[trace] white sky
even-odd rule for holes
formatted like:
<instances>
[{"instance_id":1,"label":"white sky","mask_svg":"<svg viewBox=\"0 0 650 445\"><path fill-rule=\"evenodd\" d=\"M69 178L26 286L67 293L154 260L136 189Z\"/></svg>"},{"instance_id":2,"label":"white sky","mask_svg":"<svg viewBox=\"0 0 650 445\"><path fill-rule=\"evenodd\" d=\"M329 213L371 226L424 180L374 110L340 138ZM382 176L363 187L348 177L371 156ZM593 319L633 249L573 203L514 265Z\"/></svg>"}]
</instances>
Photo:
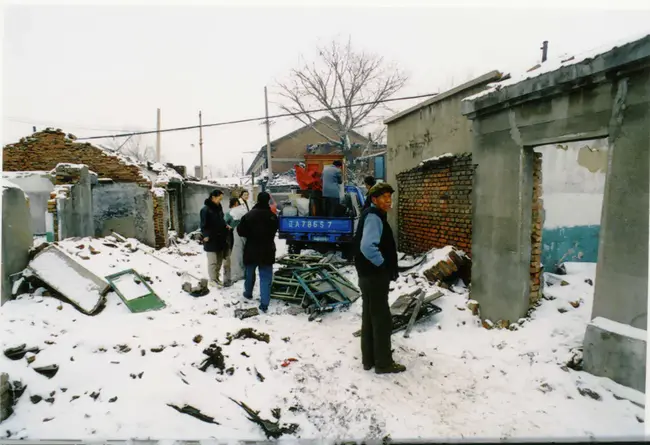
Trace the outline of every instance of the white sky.
<instances>
[{"instance_id":1,"label":"white sky","mask_svg":"<svg viewBox=\"0 0 650 445\"><path fill-rule=\"evenodd\" d=\"M198 110L203 110L203 124L264 115L263 86L268 85L272 102L274 79L285 79L289 69L297 65L300 55L311 56L317 44L350 34L355 46L378 53L410 72L409 85L398 94L402 96L442 91L491 70L525 69L539 62L541 41L549 40L549 56L580 52L650 29L650 10L566 9L567 1L562 9L463 8L447 9L432 7L346 7L332 8L192 6L105 6L89 5L43 6L21 4L4 7L3 71L2 76L3 98L2 143L7 144L31 133L32 125L40 129L53 125L80 137L113 134L122 129L155 129L157 107L162 109L162 128L198 125ZM260 122L204 129L204 163L223 168L244 161L247 168L254 155L243 153L258 150L265 142L265 128ZM199 162L198 129L162 135L162 152L164 161L187 165L191 170ZM272 140L301 126L294 119L277 119L271 129ZM413 100L391 104L399 111L413 105ZM144 142L154 146L155 136L150 136ZM270 114L281 112L271 103Z\"/></svg>"}]
</instances>

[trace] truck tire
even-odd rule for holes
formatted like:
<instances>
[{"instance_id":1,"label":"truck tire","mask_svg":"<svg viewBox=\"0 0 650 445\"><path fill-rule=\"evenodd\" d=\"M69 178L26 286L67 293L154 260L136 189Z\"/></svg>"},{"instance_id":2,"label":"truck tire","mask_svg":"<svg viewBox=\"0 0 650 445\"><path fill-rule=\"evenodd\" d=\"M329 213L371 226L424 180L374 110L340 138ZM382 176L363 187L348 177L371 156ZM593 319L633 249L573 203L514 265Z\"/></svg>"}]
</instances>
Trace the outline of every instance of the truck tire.
<instances>
[{"instance_id":1,"label":"truck tire","mask_svg":"<svg viewBox=\"0 0 650 445\"><path fill-rule=\"evenodd\" d=\"M288 246L288 250L289 254L292 254L299 255L302 249L302 245L299 243L289 243Z\"/></svg>"}]
</instances>

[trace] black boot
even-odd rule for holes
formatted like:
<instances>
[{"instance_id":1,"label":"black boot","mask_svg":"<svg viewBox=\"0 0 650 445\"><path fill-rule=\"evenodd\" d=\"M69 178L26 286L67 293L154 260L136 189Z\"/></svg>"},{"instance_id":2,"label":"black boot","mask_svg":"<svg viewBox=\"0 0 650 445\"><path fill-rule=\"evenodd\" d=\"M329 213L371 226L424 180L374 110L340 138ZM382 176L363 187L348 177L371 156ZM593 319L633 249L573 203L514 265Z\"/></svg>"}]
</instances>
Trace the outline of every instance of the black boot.
<instances>
[{"instance_id":1,"label":"black boot","mask_svg":"<svg viewBox=\"0 0 650 445\"><path fill-rule=\"evenodd\" d=\"M385 368L375 368L375 373L377 374L381 374L400 373L406 371L406 367L405 366L395 362L389 366Z\"/></svg>"}]
</instances>

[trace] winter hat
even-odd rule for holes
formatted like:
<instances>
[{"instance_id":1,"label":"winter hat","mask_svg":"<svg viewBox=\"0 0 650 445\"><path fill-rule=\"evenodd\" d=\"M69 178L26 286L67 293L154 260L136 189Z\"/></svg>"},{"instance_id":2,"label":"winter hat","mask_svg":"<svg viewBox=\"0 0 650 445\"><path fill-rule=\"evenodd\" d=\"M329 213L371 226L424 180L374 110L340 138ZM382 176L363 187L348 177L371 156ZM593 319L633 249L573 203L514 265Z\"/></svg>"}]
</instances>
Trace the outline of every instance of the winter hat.
<instances>
[{"instance_id":1,"label":"winter hat","mask_svg":"<svg viewBox=\"0 0 650 445\"><path fill-rule=\"evenodd\" d=\"M372 197L378 197L386 193L394 194L394 190L390 184L383 182L374 185L369 191L369 196Z\"/></svg>"},{"instance_id":2,"label":"winter hat","mask_svg":"<svg viewBox=\"0 0 650 445\"><path fill-rule=\"evenodd\" d=\"M257 203L268 206L270 201L270 195L266 192L260 192L258 195L257 199Z\"/></svg>"}]
</instances>

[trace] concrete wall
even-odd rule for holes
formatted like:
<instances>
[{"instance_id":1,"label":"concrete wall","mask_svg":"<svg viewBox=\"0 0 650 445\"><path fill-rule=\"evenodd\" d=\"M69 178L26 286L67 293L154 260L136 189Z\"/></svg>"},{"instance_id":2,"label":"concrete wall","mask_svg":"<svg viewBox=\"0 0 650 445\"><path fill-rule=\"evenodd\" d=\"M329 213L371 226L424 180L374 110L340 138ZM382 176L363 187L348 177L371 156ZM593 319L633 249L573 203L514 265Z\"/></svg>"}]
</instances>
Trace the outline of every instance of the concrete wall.
<instances>
[{"instance_id":1,"label":"concrete wall","mask_svg":"<svg viewBox=\"0 0 650 445\"><path fill-rule=\"evenodd\" d=\"M426 101L423 107L413 107L413 111L401 113L397 119L393 117L387 121L386 181L396 189L396 175L416 167L421 161L447 153L460 154L472 151L472 130L471 123L461 112L461 103L462 99L485 89L488 82L493 82L499 77L493 72L446 92ZM397 211L389 212L389 221L397 240ZM392 198L396 203L399 199L399 193L397 190Z\"/></svg>"},{"instance_id":2,"label":"concrete wall","mask_svg":"<svg viewBox=\"0 0 650 445\"><path fill-rule=\"evenodd\" d=\"M63 187L67 188L67 197L57 199L57 212L59 235L60 240L72 237L79 237L94 236L95 232L94 226L92 193L91 188L91 179L87 166L74 166L67 164L58 164L56 170L57 177L69 174L75 174L74 183L69 185L58 185L55 187Z\"/></svg>"},{"instance_id":3,"label":"concrete wall","mask_svg":"<svg viewBox=\"0 0 650 445\"><path fill-rule=\"evenodd\" d=\"M213 185L193 182L184 182L182 191L183 195L183 221L185 233L190 233L200 228L200 212L203 207L205 202L212 190L219 189L224 193L224 197L222 201L222 206L225 213L229 208L229 203L230 193L229 189Z\"/></svg>"},{"instance_id":4,"label":"concrete wall","mask_svg":"<svg viewBox=\"0 0 650 445\"><path fill-rule=\"evenodd\" d=\"M8 277L23 270L28 265L28 252L33 243L33 237L31 223L31 218L28 199L25 193L16 185L3 179L0 182L2 189L2 275L1 304L3 304L11 298L12 288Z\"/></svg>"},{"instance_id":5,"label":"concrete wall","mask_svg":"<svg viewBox=\"0 0 650 445\"><path fill-rule=\"evenodd\" d=\"M47 212L47 202L50 198L50 194L54 188L53 180L49 172L43 171L32 171L28 172L3 172L2 176L20 187L27 195L29 199L32 224L32 230L36 233L42 234L46 232L45 215Z\"/></svg>"},{"instance_id":6,"label":"concrete wall","mask_svg":"<svg viewBox=\"0 0 650 445\"><path fill-rule=\"evenodd\" d=\"M149 188L130 183L106 183L100 182L92 188L94 224L96 237L110 235L112 230L126 237L135 238L144 243L153 247L155 243L153 212L153 199Z\"/></svg>"},{"instance_id":7,"label":"concrete wall","mask_svg":"<svg viewBox=\"0 0 650 445\"><path fill-rule=\"evenodd\" d=\"M609 137L609 154L601 223L593 315L646 330L648 291L648 228L649 202L648 185L650 106L650 35L640 40L616 47L610 51L581 61L570 61L568 66L512 84L479 96L463 104L463 112L474 121L474 160L479 165L475 175L474 194L472 295L481 305L481 317L513 321L526 314L528 308L529 280L528 263L531 257L530 153L533 147L548 144Z\"/></svg>"},{"instance_id":8,"label":"concrete wall","mask_svg":"<svg viewBox=\"0 0 650 445\"><path fill-rule=\"evenodd\" d=\"M542 154L543 201L544 217L542 236L542 262L547 272L553 272L559 263L570 261L575 262L597 262L600 225L604 188L607 169L608 147L606 138L596 140L547 145L536 147L535 151Z\"/></svg>"}]
</instances>

